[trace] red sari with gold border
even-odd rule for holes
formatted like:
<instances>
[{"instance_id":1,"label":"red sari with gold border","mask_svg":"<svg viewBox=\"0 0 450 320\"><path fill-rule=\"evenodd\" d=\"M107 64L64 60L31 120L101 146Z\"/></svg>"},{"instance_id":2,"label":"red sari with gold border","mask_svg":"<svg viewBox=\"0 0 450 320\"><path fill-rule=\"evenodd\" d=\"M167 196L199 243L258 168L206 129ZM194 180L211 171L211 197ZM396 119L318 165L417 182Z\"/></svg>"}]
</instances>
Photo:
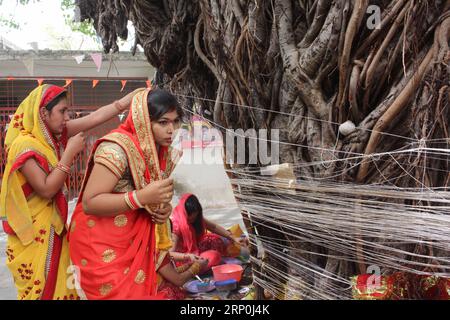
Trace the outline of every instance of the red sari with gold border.
<instances>
[{"instance_id":1,"label":"red sari with gold border","mask_svg":"<svg viewBox=\"0 0 450 320\"><path fill-rule=\"evenodd\" d=\"M150 215L145 209L131 210L119 213L113 217L100 217L85 214L82 205L83 191L88 180L94 164L93 158L99 144L106 141L119 145L126 154L134 189L141 189L151 182L160 179L165 175L168 176L173 168L173 164L168 154L168 147L163 147L157 152L153 136L147 105L147 90L137 94L133 99L129 114L125 122L119 128L97 141L91 154L79 199L73 215L69 236L70 254L72 261L80 270L79 277L81 288L87 299L165 299L164 295L158 292L157 269L168 262L168 255L166 250L160 250L161 246L157 246L157 236L158 228L152 223Z\"/></svg>"}]
</instances>

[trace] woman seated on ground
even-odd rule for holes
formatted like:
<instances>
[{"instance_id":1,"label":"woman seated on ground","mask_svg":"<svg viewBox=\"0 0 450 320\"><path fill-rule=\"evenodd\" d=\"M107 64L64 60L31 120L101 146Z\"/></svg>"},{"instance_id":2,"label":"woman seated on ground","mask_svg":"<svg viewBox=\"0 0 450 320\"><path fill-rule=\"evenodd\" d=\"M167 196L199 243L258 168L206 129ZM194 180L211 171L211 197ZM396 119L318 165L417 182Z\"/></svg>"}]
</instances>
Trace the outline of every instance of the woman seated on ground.
<instances>
[{"instance_id":1,"label":"woman seated on ground","mask_svg":"<svg viewBox=\"0 0 450 320\"><path fill-rule=\"evenodd\" d=\"M204 258L208 260L208 266L201 271L205 272L214 266L220 264L221 260L223 256L230 256L230 247L239 247L244 244L245 238L235 237L232 232L203 217L203 211L198 199L194 194L184 194L181 198L171 217L172 225L172 241L173 245L170 253L173 258L178 261L204 262ZM238 252L235 256L239 256Z\"/></svg>"},{"instance_id":2,"label":"woman seated on ground","mask_svg":"<svg viewBox=\"0 0 450 320\"><path fill-rule=\"evenodd\" d=\"M179 125L181 112L178 103L173 95L163 89L140 92L133 97L129 114L124 124L96 142L89 160L85 178L77 205L73 216L69 235L70 255L73 264L79 267L80 273L79 283L87 299L182 299L180 287L195 275L206 265L206 261L196 261L177 271L169 259L170 236L166 236L168 240L167 248L163 251L157 242L156 232L161 240L160 227L156 227L155 223L164 226L172 210L170 203L173 193L173 180L162 178L169 176L174 166L168 150L171 142L173 132Z\"/></svg>"}]
</instances>

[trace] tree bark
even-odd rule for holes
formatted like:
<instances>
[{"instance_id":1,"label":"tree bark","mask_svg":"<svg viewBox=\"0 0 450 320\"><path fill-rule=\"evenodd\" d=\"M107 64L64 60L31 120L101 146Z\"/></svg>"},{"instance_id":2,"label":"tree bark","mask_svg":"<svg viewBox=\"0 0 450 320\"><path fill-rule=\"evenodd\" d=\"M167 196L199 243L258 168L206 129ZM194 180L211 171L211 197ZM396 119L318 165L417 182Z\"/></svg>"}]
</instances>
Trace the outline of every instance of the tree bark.
<instances>
[{"instance_id":1,"label":"tree bark","mask_svg":"<svg viewBox=\"0 0 450 320\"><path fill-rule=\"evenodd\" d=\"M163 85L180 94L197 97L195 102L211 113L203 116L220 125L235 129L280 129L280 163L288 162L298 165L297 176L304 180L351 183L365 185L374 183L406 187L417 187L417 176L429 188L440 187L448 191L450 179L448 156L440 155L433 157L421 153L412 161L400 153L374 158L369 157L375 153L386 153L410 146L412 140L431 147L448 148L450 118L449 103L449 54L450 0L400 1L380 0L279 0L275 1L173 0L106 0L78 1L82 19L90 19L102 39L105 52L118 51L117 38L126 36L126 23L129 19L135 25L137 44L142 46L149 62L163 75ZM335 277L323 278L306 275L297 265L288 265L269 251L263 263L290 276L289 282L278 276L265 278L274 285L283 282L291 298L300 294L301 298L333 298L325 291L331 286L342 287L342 299L352 295L339 279L349 279L368 256L364 241L369 241L362 233L353 239L357 249L351 258L339 258L340 253L330 246L316 244L311 241L296 241L302 234L287 234L282 224L272 223L269 227L255 223L250 231L252 237L268 237L289 250L292 259L312 264L316 269ZM380 29L369 29L367 7L377 5L381 13ZM346 137L338 132L339 125L352 119L357 129ZM450 256L449 252L436 244L427 251L437 259ZM401 258L413 261L416 248L403 244L403 251L411 254ZM395 252L396 243L370 237L370 241L383 243ZM271 198L275 191L240 191ZM255 222L261 222L259 212L246 212ZM385 272L395 271L390 264L385 264ZM257 251L254 247L251 254L257 261ZM254 265L256 270L262 271L262 265ZM385 198L385 203L394 203L392 199ZM402 200L403 205L410 204L410 200ZM426 206L425 202L416 202L418 206ZM424 271L416 265L416 272ZM263 289L271 291L272 285ZM354 157L355 153L366 157ZM314 252L320 256L303 252Z\"/></svg>"}]
</instances>

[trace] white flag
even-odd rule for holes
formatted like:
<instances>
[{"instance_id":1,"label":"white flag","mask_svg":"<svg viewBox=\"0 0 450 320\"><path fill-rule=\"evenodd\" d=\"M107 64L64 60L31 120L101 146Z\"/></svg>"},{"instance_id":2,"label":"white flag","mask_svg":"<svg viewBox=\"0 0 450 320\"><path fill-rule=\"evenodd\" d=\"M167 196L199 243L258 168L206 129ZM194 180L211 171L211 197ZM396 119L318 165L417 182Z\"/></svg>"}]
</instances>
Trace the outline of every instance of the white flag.
<instances>
[{"instance_id":1,"label":"white flag","mask_svg":"<svg viewBox=\"0 0 450 320\"><path fill-rule=\"evenodd\" d=\"M73 56L73 57L76 61L78 65L79 64L85 59L85 55L84 54L82 55Z\"/></svg>"}]
</instances>

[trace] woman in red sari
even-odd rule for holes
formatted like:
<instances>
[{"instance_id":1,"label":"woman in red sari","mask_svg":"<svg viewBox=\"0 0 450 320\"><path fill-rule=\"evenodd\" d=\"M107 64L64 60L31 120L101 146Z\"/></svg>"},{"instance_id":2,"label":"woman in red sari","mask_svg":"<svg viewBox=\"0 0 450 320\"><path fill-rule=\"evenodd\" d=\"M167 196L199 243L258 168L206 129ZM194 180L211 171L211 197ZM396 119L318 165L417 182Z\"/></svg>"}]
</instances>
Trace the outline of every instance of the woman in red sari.
<instances>
[{"instance_id":1,"label":"woman in red sari","mask_svg":"<svg viewBox=\"0 0 450 320\"><path fill-rule=\"evenodd\" d=\"M237 237L230 231L203 217L203 209L197 197L192 194L184 194L181 198L171 217L172 223L172 239L173 245L171 251L171 256L178 261L203 261L208 259L208 266L201 271L203 272L220 263L222 256L230 255L227 249L230 247L240 247L245 239Z\"/></svg>"},{"instance_id":2,"label":"woman in red sari","mask_svg":"<svg viewBox=\"0 0 450 320\"><path fill-rule=\"evenodd\" d=\"M186 271L179 273L170 262L168 250L171 244L162 245L164 235L160 231L164 229L172 208L170 204L173 193L173 181L168 178L174 166L169 148L174 130L179 126L181 112L175 97L166 91L158 89L138 93L133 99L128 117L120 127L97 141L91 154L81 192L71 223L69 243L71 260L79 269L79 283L83 293L87 299L157 299L180 298L176 289L199 272L202 266L200 262L192 263Z\"/></svg>"}]
</instances>

